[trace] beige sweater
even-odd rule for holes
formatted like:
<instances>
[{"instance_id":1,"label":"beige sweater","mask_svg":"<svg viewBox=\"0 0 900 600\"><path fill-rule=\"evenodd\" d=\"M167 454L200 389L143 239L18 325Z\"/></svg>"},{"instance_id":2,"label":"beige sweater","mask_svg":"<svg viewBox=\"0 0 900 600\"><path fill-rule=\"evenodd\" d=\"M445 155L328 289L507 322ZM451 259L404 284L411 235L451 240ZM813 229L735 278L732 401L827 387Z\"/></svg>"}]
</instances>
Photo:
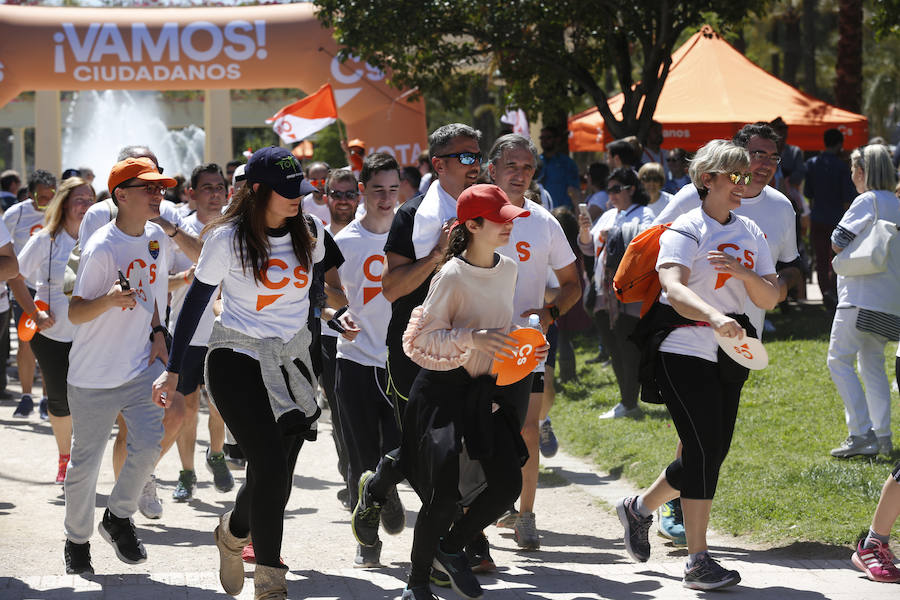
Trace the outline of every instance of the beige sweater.
<instances>
[{"instance_id":1,"label":"beige sweater","mask_svg":"<svg viewBox=\"0 0 900 600\"><path fill-rule=\"evenodd\" d=\"M499 262L492 268L476 267L459 258L450 259L434 277L423 305L414 309L403 337L403 348L407 355L421 367L432 370L445 371L464 366L472 377L490 373L493 355L473 348L472 331L483 329L500 329L507 333L511 328L517 271L515 261L501 255Z\"/></svg>"}]
</instances>

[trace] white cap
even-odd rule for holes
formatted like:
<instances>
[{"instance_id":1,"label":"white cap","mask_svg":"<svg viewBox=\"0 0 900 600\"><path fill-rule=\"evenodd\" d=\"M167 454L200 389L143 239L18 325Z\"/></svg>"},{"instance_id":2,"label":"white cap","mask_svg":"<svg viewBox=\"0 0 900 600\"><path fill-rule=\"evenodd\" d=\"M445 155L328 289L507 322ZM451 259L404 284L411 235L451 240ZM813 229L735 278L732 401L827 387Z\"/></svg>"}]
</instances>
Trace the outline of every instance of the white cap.
<instances>
[{"instance_id":1,"label":"white cap","mask_svg":"<svg viewBox=\"0 0 900 600\"><path fill-rule=\"evenodd\" d=\"M237 167L233 173L232 186L234 186L237 181L242 181L246 179L245 170L246 165L242 164Z\"/></svg>"}]
</instances>

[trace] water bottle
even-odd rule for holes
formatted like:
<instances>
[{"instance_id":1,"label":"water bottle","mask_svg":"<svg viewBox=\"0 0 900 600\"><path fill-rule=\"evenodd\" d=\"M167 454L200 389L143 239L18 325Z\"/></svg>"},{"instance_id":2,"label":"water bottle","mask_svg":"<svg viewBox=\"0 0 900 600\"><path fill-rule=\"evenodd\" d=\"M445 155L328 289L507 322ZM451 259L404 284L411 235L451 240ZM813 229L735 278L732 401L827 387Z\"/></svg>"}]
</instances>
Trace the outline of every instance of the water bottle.
<instances>
[{"instance_id":1,"label":"water bottle","mask_svg":"<svg viewBox=\"0 0 900 600\"><path fill-rule=\"evenodd\" d=\"M529 327L543 333L541 328L540 319L539 315L535 314L530 314L528 320L528 327Z\"/></svg>"}]
</instances>

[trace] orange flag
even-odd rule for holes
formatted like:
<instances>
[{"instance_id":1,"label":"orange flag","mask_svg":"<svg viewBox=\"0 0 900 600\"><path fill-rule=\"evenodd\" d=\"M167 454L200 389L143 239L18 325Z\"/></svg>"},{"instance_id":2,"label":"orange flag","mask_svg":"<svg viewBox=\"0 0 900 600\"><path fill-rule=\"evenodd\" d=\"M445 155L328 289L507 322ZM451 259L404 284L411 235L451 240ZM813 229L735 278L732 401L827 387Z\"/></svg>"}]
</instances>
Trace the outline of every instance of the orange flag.
<instances>
[{"instance_id":1,"label":"orange flag","mask_svg":"<svg viewBox=\"0 0 900 600\"><path fill-rule=\"evenodd\" d=\"M332 89L330 84L325 84L315 93L281 109L272 117L266 120L266 124L272 124L274 130L284 143L298 142L310 136L336 121L337 117L337 108Z\"/></svg>"}]
</instances>

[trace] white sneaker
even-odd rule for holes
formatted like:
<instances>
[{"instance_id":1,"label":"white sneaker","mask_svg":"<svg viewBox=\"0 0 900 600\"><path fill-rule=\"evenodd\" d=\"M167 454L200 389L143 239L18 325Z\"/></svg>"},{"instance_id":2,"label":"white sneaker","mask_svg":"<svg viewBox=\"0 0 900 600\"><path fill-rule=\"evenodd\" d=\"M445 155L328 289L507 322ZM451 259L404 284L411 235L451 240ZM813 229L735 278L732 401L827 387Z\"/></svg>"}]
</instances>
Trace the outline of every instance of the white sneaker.
<instances>
[{"instance_id":1,"label":"white sneaker","mask_svg":"<svg viewBox=\"0 0 900 600\"><path fill-rule=\"evenodd\" d=\"M636 407L632 409L627 409L622 403L618 403L612 408L599 416L599 419L612 419L636 416L640 414L640 408Z\"/></svg>"},{"instance_id":2,"label":"white sneaker","mask_svg":"<svg viewBox=\"0 0 900 600\"><path fill-rule=\"evenodd\" d=\"M162 504L157 494L155 475L151 475L145 484L141 493L138 503L138 507L143 516L149 519L158 519L162 516L163 510Z\"/></svg>"}]
</instances>

